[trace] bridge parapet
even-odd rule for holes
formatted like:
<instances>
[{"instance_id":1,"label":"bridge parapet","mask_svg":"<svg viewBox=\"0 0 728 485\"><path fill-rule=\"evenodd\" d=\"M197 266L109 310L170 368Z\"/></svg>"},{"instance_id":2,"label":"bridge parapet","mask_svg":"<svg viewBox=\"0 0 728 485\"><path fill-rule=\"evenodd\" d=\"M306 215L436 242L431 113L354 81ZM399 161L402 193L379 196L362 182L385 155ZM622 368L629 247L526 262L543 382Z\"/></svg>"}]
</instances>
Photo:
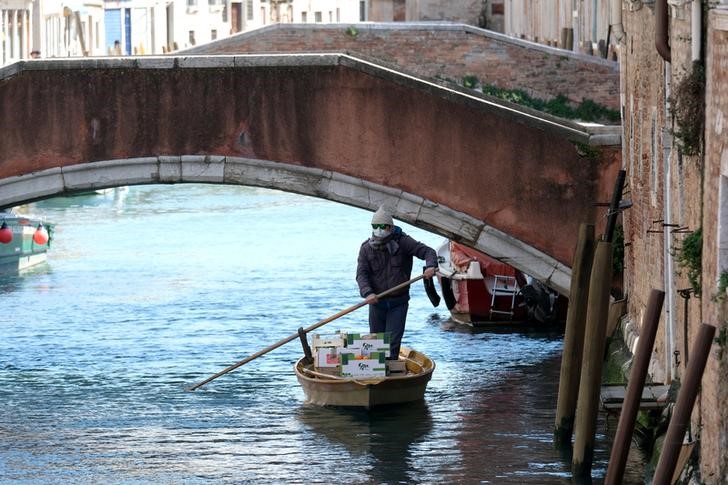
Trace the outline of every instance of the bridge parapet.
<instances>
[{"instance_id":1,"label":"bridge parapet","mask_svg":"<svg viewBox=\"0 0 728 485\"><path fill-rule=\"evenodd\" d=\"M519 39L469 25L445 22L389 22L358 24L274 24L182 51L183 55L192 54L197 55L262 53L344 52L396 66L419 77L454 81L459 84L464 76L474 76L485 84L491 84L503 89L520 89L535 98L549 100L561 94L574 103L579 103L585 98L615 110L620 110L620 78L618 62Z\"/></svg>"}]
</instances>

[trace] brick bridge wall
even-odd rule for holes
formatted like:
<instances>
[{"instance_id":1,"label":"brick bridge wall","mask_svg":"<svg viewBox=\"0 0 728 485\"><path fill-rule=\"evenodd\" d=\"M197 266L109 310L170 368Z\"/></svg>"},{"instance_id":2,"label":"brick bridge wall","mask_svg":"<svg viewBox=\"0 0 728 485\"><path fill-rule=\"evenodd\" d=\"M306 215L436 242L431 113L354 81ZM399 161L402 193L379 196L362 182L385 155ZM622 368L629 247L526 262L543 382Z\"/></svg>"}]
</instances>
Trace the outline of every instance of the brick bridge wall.
<instances>
[{"instance_id":1,"label":"brick bridge wall","mask_svg":"<svg viewBox=\"0 0 728 485\"><path fill-rule=\"evenodd\" d=\"M463 76L476 76L483 84L491 84L506 89L522 89L535 98L550 99L562 94L575 103L588 99L615 110L619 110L619 63L508 37L491 31L460 24L397 24L337 25L275 25L237 35L214 43L186 50L180 54L232 54L255 53L344 52L359 56L374 58L381 62L393 64L410 73L424 78L450 80L461 83Z\"/></svg>"},{"instance_id":2,"label":"brick bridge wall","mask_svg":"<svg viewBox=\"0 0 728 485\"><path fill-rule=\"evenodd\" d=\"M522 264L504 249L499 257L532 274L532 263L540 258L530 247L554 259L542 273L544 280L552 280L552 270L571 263L576 231L581 221L604 221L594 203L609 200L620 149L612 144L596 146L593 154L584 153L580 146L606 141L602 132L593 135L580 125L521 112L343 55L332 55L156 57L28 61L0 70L0 200L10 190L2 182L55 169L74 170L73 165L108 161L126 171L125 159L207 155L266 161L330 172L357 179L362 187L372 183L417 196L463 214L507 235L509 248L519 241L524 248ZM464 218L459 226L442 231L476 245L486 228L467 232ZM63 186L55 186L37 197L63 192ZM119 176L115 179L125 186L131 177Z\"/></svg>"}]
</instances>

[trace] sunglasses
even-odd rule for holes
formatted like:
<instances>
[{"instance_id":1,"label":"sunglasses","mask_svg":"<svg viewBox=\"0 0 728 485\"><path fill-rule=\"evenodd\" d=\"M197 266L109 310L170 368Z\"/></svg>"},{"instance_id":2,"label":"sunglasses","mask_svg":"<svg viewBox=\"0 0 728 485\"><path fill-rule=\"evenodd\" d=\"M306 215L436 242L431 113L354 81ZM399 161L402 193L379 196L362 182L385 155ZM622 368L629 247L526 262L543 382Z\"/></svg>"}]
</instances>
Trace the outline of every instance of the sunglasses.
<instances>
[{"instance_id":1,"label":"sunglasses","mask_svg":"<svg viewBox=\"0 0 728 485\"><path fill-rule=\"evenodd\" d=\"M372 228L375 229L385 229L389 227L391 227L387 224L372 224Z\"/></svg>"}]
</instances>

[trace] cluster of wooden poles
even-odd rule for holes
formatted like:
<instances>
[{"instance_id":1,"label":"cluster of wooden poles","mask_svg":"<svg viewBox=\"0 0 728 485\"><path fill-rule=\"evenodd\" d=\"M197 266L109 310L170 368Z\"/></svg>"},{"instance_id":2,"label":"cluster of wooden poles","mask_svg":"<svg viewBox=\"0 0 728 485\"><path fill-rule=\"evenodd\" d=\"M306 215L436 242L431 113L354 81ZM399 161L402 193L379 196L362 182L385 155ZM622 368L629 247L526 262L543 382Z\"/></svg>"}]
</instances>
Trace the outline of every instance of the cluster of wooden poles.
<instances>
[{"instance_id":1,"label":"cluster of wooden poles","mask_svg":"<svg viewBox=\"0 0 728 485\"><path fill-rule=\"evenodd\" d=\"M620 211L620 204L625 172L620 170L608 215L607 229L601 240L595 241L594 224L581 224L573 265L569 306L566 323L555 425L554 440L558 446L571 447L573 434L572 474L577 481L591 475L596 427L600 403L602 365L604 361L612 275L612 239L616 218ZM652 352L665 293L653 288L650 296L633 362L605 479L605 485L621 484ZM670 423L652 483L656 485L672 484L680 471L675 469L715 331L715 326L702 324L695 342Z\"/></svg>"}]
</instances>

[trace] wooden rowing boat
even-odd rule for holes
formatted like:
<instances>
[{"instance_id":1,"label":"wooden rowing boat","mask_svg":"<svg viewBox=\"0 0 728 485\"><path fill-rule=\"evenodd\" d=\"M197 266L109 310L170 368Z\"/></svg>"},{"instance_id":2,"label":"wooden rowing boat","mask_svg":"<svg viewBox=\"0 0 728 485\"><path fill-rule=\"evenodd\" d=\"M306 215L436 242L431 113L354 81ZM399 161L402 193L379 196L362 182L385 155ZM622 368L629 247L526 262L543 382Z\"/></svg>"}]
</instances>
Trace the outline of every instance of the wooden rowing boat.
<instances>
[{"instance_id":1,"label":"wooden rowing boat","mask_svg":"<svg viewBox=\"0 0 728 485\"><path fill-rule=\"evenodd\" d=\"M321 373L314 370L312 365L306 363L305 357L298 360L294 366L297 378L303 389L308 403L324 406L335 406L356 407L369 409L376 406L405 403L423 399L429 381L435 368L435 363L424 354L401 346L399 360L405 361L406 373L376 378L345 378Z\"/></svg>"}]
</instances>

